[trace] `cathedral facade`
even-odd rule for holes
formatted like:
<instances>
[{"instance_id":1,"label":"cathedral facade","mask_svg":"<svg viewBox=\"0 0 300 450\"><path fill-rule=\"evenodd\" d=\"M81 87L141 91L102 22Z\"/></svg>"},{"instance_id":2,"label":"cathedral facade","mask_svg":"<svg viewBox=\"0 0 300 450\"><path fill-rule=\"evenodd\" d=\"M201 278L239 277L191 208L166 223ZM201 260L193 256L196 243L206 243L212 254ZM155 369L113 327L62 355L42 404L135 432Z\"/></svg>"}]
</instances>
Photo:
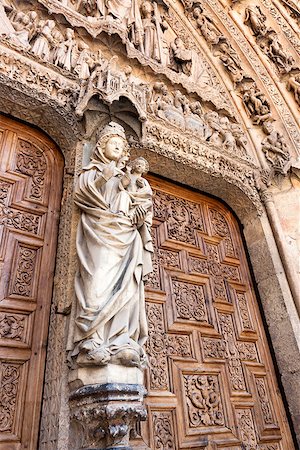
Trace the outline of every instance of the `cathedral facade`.
<instances>
[{"instance_id":1,"label":"cathedral facade","mask_svg":"<svg viewBox=\"0 0 300 450\"><path fill-rule=\"evenodd\" d=\"M295 450L300 441L300 295L299 290L300 156L300 8L294 0L62 0L0 0L0 449L61 450L87 449L192 450ZM113 160L95 156L109 125L126 144L126 159L143 161L145 176L126 199L143 205L136 217L153 210L151 236L140 230L145 249L152 253L152 271L145 275L145 331L140 343L145 349L144 363L117 354L111 345L109 352L110 364L97 352L98 367L92 367L93 351L76 338L79 261L90 274L90 258L82 262L82 241L77 227L82 221L82 197L76 191L80 174ZM105 383L106 395L80 389ZM124 319L124 309L110 319L110 330ZM90 213L94 193L88 190L84 206ZM110 237L119 234L118 226L110 219ZM136 312L134 305L128 314L130 327ZM135 171L136 162L128 172L128 184ZM120 178L126 170L122 164L116 169ZM135 246L125 270L137 255ZM129 389L111 388L120 382ZM141 311L137 317L141 337ZM138 261L132 272L137 280Z\"/></svg>"}]
</instances>

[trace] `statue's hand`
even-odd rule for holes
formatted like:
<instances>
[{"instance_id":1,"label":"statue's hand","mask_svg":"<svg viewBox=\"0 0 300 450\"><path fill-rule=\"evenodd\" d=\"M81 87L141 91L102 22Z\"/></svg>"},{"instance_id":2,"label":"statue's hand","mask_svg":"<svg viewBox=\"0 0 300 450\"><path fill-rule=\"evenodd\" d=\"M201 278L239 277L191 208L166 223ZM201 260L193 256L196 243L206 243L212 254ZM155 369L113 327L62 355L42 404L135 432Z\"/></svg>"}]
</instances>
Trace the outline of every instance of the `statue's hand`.
<instances>
[{"instance_id":1,"label":"statue's hand","mask_svg":"<svg viewBox=\"0 0 300 450\"><path fill-rule=\"evenodd\" d=\"M145 182L144 182L143 178L137 178L136 183L137 187L142 188L145 186Z\"/></svg>"},{"instance_id":2,"label":"statue's hand","mask_svg":"<svg viewBox=\"0 0 300 450\"><path fill-rule=\"evenodd\" d=\"M139 227L143 224L146 216L146 211L143 206L140 205L136 207L135 213L133 217L133 224L137 225Z\"/></svg>"}]
</instances>

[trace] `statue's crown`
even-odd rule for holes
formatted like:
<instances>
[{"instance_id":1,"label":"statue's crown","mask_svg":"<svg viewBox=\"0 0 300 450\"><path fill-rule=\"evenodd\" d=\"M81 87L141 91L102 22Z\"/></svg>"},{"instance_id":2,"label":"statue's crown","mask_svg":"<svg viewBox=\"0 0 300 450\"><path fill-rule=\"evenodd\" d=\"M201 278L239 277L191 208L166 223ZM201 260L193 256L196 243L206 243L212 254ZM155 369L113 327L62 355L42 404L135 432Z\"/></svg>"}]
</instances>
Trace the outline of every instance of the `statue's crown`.
<instances>
[{"instance_id":1,"label":"statue's crown","mask_svg":"<svg viewBox=\"0 0 300 450\"><path fill-rule=\"evenodd\" d=\"M115 122L112 121L104 127L101 131L98 136L98 140L104 139L103 138L103 137L111 135L112 136L117 136L115 135L122 137L125 141L126 139L126 137L124 128L119 124Z\"/></svg>"}]
</instances>

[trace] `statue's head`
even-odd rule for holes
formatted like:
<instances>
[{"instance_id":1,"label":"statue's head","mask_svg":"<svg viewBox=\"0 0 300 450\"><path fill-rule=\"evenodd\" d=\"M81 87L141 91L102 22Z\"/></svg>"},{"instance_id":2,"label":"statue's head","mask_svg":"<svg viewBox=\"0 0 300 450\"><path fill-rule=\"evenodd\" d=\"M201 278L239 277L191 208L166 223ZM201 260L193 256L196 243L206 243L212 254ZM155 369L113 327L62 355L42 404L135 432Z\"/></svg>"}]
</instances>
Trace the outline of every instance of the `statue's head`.
<instances>
[{"instance_id":1,"label":"statue's head","mask_svg":"<svg viewBox=\"0 0 300 450\"><path fill-rule=\"evenodd\" d=\"M122 126L114 122L111 122L103 128L99 135L97 143L93 153L93 158L102 162L106 162L113 161L118 162L123 158L128 160L128 145L124 129Z\"/></svg>"},{"instance_id":2,"label":"statue's head","mask_svg":"<svg viewBox=\"0 0 300 450\"><path fill-rule=\"evenodd\" d=\"M139 157L130 162L130 166L133 172L141 174L146 174L149 170L149 165L148 161L144 158L143 157Z\"/></svg>"}]
</instances>

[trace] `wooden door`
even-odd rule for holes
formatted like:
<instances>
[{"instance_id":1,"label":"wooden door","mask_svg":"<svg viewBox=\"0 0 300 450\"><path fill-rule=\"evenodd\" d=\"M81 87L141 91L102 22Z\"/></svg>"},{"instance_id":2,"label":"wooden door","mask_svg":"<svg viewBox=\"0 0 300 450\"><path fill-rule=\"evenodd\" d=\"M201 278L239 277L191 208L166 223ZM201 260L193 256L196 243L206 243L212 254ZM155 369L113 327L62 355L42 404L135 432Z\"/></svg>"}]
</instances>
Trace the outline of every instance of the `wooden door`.
<instances>
[{"instance_id":1,"label":"wooden door","mask_svg":"<svg viewBox=\"0 0 300 450\"><path fill-rule=\"evenodd\" d=\"M0 116L0 315L0 449L37 449L37 442L48 326L54 267L62 178L63 160L54 144L42 134L24 125Z\"/></svg>"},{"instance_id":2,"label":"wooden door","mask_svg":"<svg viewBox=\"0 0 300 450\"><path fill-rule=\"evenodd\" d=\"M220 202L183 188L149 177L154 193L154 218L153 235L155 247L154 271L148 282L147 295L147 309L149 325L149 339L146 346L150 364L146 382L149 395L146 400L148 408L148 423L142 427L143 439L148 449L155 450L194 449L229 450L290 450L294 449L267 342L260 313L251 282L249 271L237 222L229 210Z\"/></svg>"}]
</instances>

